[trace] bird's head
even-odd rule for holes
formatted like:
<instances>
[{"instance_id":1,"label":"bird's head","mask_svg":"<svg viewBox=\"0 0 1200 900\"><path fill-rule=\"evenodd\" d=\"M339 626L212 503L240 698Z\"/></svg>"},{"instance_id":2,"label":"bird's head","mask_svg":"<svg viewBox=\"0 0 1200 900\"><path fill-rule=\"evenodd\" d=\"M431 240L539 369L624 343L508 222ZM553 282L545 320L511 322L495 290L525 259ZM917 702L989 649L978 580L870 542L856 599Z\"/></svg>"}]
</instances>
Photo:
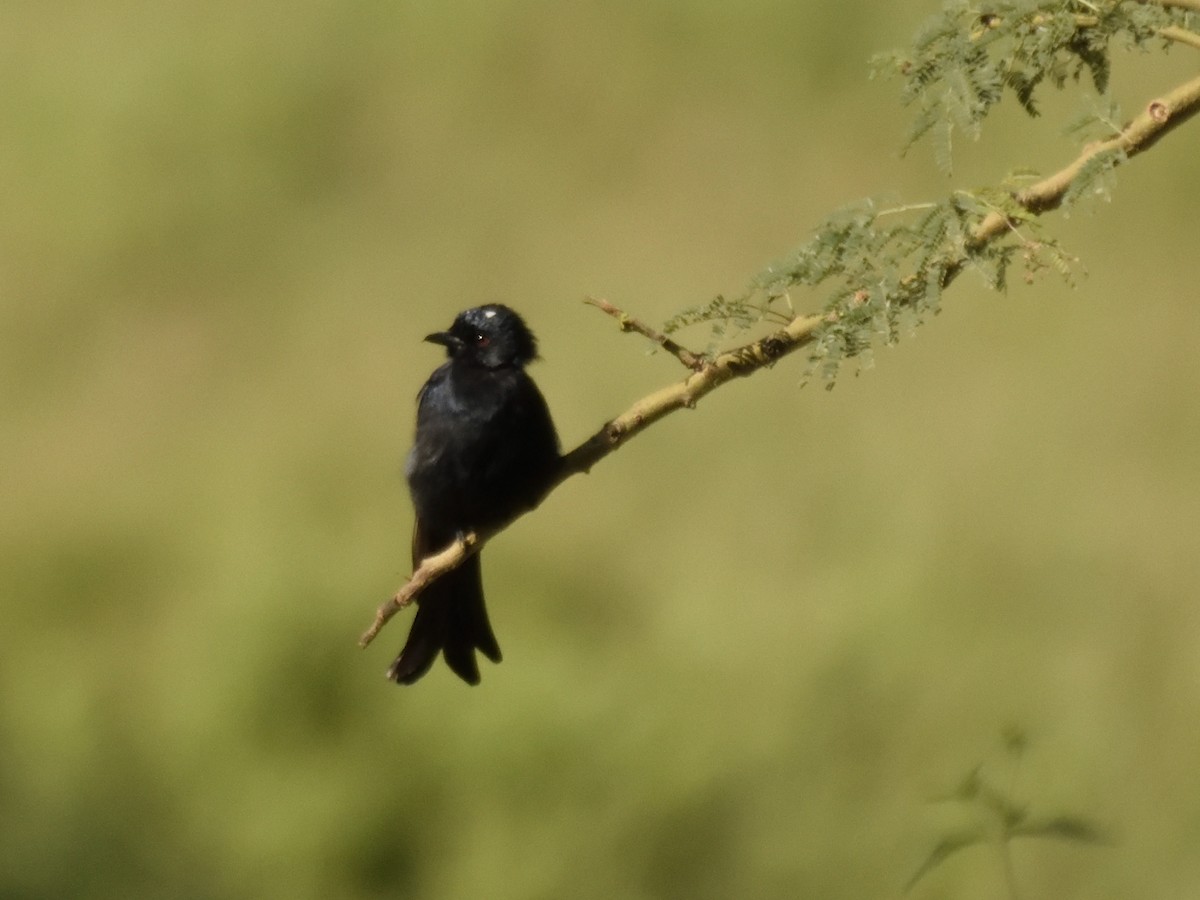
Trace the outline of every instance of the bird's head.
<instances>
[{"instance_id":1,"label":"bird's head","mask_svg":"<svg viewBox=\"0 0 1200 900\"><path fill-rule=\"evenodd\" d=\"M459 314L449 330L428 335L424 340L445 346L451 358L487 368L498 368L508 366L523 366L537 357L537 347L535 337L518 314L506 306L499 304L489 304L467 310Z\"/></svg>"}]
</instances>

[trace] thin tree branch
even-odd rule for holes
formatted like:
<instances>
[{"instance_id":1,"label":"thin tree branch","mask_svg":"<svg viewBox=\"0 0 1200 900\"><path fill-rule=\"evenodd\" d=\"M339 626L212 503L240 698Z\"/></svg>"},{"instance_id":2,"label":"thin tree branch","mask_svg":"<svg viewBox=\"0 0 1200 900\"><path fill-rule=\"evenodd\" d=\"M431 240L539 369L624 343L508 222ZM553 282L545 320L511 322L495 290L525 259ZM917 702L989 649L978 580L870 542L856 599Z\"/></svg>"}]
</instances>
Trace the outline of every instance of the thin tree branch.
<instances>
[{"instance_id":1,"label":"thin tree branch","mask_svg":"<svg viewBox=\"0 0 1200 900\"><path fill-rule=\"evenodd\" d=\"M1040 214L1060 206L1073 181L1088 162L1098 155L1120 150L1130 158L1149 148L1167 133L1200 111L1200 76L1179 86L1167 94L1150 102L1142 112L1112 138L1088 145L1075 160L1059 171L1017 193L1016 201L1031 213ZM986 244L1013 225L1003 213L993 212L984 218L974 230L973 238L977 245Z\"/></svg>"},{"instance_id":2,"label":"thin tree branch","mask_svg":"<svg viewBox=\"0 0 1200 900\"><path fill-rule=\"evenodd\" d=\"M798 316L783 327L759 339L707 359L690 352L606 302L590 298L584 301L617 318L623 329L636 331L659 343L693 371L687 377L645 396L563 457L560 470L532 509L569 477L590 471L593 466L645 429L677 410L694 408L703 397L735 378L749 376L812 342L821 326L837 321L837 313ZM1122 149L1128 158L1137 155L1200 111L1200 76L1151 101L1143 112L1111 139L1089 145L1076 159L1059 171L1014 195L1017 202L1032 214L1039 215L1057 208L1087 162L1098 154ZM396 613L414 601L432 581L456 567L524 514L525 510L488 532L469 533L440 552L423 559L408 581L377 612L374 621L358 642L365 648ZM978 250L1020 224L1001 212L991 212L973 230L970 250ZM948 265L942 281L947 285L965 269L965 260ZM1180 5L1183 0L1170 0L1171 5Z\"/></svg>"},{"instance_id":3,"label":"thin tree branch","mask_svg":"<svg viewBox=\"0 0 1200 900\"><path fill-rule=\"evenodd\" d=\"M597 308L616 319L622 331L632 331L644 336L678 359L687 368L698 371L705 365L705 357L686 349L658 330L627 314L604 299L588 297L584 302Z\"/></svg>"},{"instance_id":4,"label":"thin tree branch","mask_svg":"<svg viewBox=\"0 0 1200 900\"><path fill-rule=\"evenodd\" d=\"M449 571L457 567L471 555L477 553L483 542L473 531L438 552L424 558L405 584L390 599L380 606L372 624L360 639L359 646L364 648L369 645L385 624L399 611L412 603L428 585Z\"/></svg>"},{"instance_id":5,"label":"thin tree branch","mask_svg":"<svg viewBox=\"0 0 1200 900\"><path fill-rule=\"evenodd\" d=\"M1200 34L1177 26L1168 26L1158 30L1158 34L1167 39L1190 46L1194 48L1200 49Z\"/></svg>"}]
</instances>

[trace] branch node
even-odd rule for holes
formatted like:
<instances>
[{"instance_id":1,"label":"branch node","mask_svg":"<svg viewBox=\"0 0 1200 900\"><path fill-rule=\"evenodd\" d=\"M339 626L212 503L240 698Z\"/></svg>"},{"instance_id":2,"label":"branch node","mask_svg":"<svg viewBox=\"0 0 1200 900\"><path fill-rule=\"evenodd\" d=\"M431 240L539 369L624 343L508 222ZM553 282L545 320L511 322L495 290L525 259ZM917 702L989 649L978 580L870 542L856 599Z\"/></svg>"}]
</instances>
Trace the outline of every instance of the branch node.
<instances>
[{"instance_id":1,"label":"branch node","mask_svg":"<svg viewBox=\"0 0 1200 900\"><path fill-rule=\"evenodd\" d=\"M770 335L760 340L760 345L763 355L772 362L784 354L786 348L786 344L776 336Z\"/></svg>"}]
</instances>

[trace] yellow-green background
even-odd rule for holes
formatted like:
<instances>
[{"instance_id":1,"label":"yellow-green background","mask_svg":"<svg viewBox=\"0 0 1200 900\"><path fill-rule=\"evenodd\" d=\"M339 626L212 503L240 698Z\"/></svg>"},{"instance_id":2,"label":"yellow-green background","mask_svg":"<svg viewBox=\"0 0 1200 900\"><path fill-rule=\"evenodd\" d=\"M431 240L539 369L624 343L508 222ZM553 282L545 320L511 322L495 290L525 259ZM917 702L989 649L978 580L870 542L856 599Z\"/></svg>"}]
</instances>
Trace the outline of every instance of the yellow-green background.
<instances>
[{"instance_id":1,"label":"yellow-green background","mask_svg":"<svg viewBox=\"0 0 1200 900\"><path fill-rule=\"evenodd\" d=\"M1031 736L1016 792L1036 810L1082 814L1110 830L1111 847L1036 842L1016 847L1023 898L1191 898L1200 894L1200 453L1197 125L1187 126L1120 173L1114 197L1053 224L1090 273L1073 293L1051 278L997 297L965 277L947 297L944 315L829 393L802 382L798 357L666 420L554 496L486 550L487 595L506 661L469 690L440 666L415 688L399 690L381 677L408 626L401 616L366 653L354 648L376 605L406 577L410 512L401 474L417 387L440 357L419 339L477 301L504 300L525 314L543 342L535 372L569 446L680 370L579 300L599 294L653 322L722 291L736 291L833 208L868 194L911 202L994 181L1019 165L1055 169L1075 152L1058 131L1079 101L1051 101L1039 122L1002 110L950 180L936 174L927 147L897 158L906 123L893 84L866 79L868 56L906 41L933 3L279 3L7 5L0 34L0 896L7 898L894 898L939 836L972 815L928 802L981 761L1006 782L999 733L1013 724ZM998 858L978 848L954 858L915 889L915 898L1005 897ZM1128 111L1195 70L1194 52L1120 60L1114 78Z\"/></svg>"}]
</instances>

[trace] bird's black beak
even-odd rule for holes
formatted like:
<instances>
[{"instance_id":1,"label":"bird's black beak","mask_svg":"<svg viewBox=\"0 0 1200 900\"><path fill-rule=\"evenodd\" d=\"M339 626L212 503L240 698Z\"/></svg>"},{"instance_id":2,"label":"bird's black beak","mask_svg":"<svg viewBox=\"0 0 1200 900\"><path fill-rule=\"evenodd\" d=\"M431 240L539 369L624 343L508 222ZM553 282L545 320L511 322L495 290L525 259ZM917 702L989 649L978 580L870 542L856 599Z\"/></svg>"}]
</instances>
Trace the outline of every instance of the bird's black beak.
<instances>
[{"instance_id":1,"label":"bird's black beak","mask_svg":"<svg viewBox=\"0 0 1200 900\"><path fill-rule=\"evenodd\" d=\"M424 341L437 344L444 346L452 352L456 351L462 347L462 340L449 332L438 332L425 336Z\"/></svg>"}]
</instances>

